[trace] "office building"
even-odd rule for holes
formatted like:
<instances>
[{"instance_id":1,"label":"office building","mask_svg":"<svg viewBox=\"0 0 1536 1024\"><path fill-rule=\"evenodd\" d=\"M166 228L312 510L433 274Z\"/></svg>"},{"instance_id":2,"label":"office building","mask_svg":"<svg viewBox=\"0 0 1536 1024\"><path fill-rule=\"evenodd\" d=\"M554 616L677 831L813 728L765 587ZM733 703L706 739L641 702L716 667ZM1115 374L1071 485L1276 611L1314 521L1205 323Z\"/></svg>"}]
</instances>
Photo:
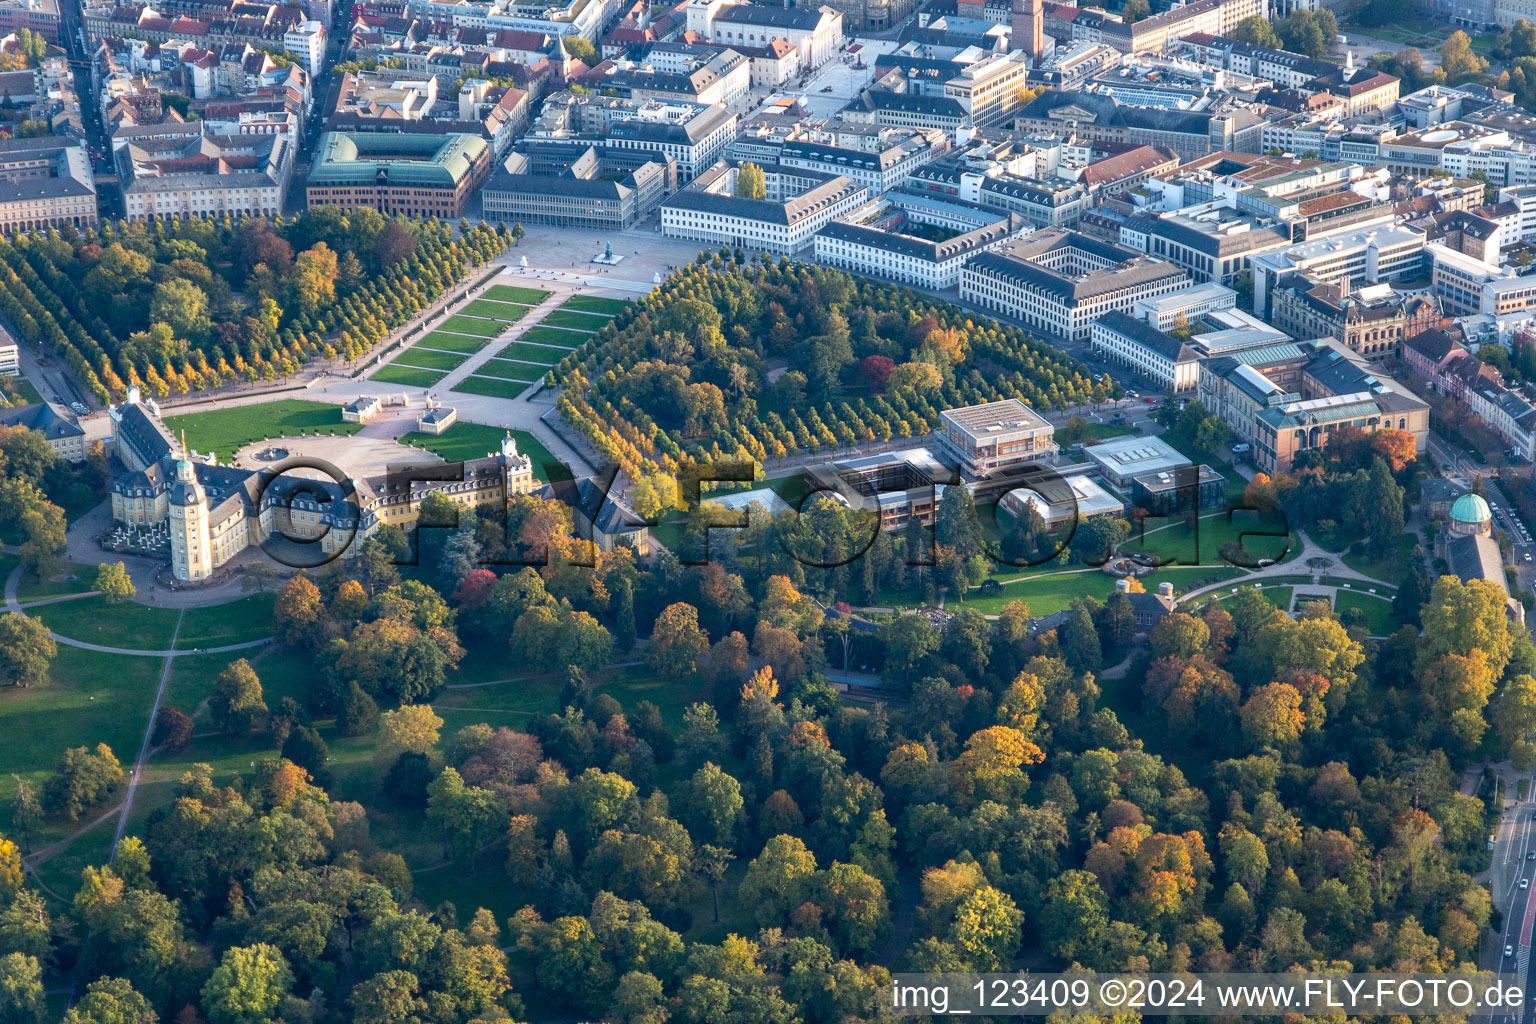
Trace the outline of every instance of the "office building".
<instances>
[{"instance_id":1,"label":"office building","mask_svg":"<svg viewBox=\"0 0 1536 1024\"><path fill-rule=\"evenodd\" d=\"M125 216L131 221L155 218L278 216L285 212L286 195L293 171L294 149L288 137L277 135L202 135L189 139L174 137L149 138L116 147L113 155L117 169Z\"/></svg>"},{"instance_id":2,"label":"office building","mask_svg":"<svg viewBox=\"0 0 1536 1024\"><path fill-rule=\"evenodd\" d=\"M1059 228L1042 229L1013 246L978 256L962 270L960 298L1013 318L1052 337L1087 341L1093 320L1112 310L1127 311L1139 300L1172 292L1190 283L1187 273L1173 264L1077 232Z\"/></svg>"},{"instance_id":3,"label":"office building","mask_svg":"<svg viewBox=\"0 0 1536 1024\"><path fill-rule=\"evenodd\" d=\"M434 135L327 132L319 141L305 191L310 206L333 205L346 208L371 207L385 213L459 219L471 198L489 177L492 167L490 145L482 138L466 134Z\"/></svg>"},{"instance_id":4,"label":"office building","mask_svg":"<svg viewBox=\"0 0 1536 1024\"><path fill-rule=\"evenodd\" d=\"M848 178L774 167L764 168L766 199L751 199L735 195L737 168L723 160L662 203L660 221L662 233L669 237L692 239L718 245L741 247L744 251L795 254L812 244L813 236L828 224L869 201L868 188Z\"/></svg>"},{"instance_id":5,"label":"office building","mask_svg":"<svg viewBox=\"0 0 1536 1024\"><path fill-rule=\"evenodd\" d=\"M40 137L0 140L0 232L7 234L58 227L94 228L99 221L94 172L83 144L64 138Z\"/></svg>"}]
</instances>

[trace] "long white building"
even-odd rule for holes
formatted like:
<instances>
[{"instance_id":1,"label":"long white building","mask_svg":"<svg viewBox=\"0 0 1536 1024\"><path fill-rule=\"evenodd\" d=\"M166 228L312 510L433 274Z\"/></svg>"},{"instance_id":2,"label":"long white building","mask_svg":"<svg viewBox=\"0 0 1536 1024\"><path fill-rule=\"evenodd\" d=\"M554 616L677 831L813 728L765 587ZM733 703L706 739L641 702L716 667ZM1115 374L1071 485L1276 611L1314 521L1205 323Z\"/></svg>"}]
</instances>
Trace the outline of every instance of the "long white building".
<instances>
[{"instance_id":1,"label":"long white building","mask_svg":"<svg viewBox=\"0 0 1536 1024\"><path fill-rule=\"evenodd\" d=\"M737 167L723 161L705 171L690 185L667 199L659 210L663 235L743 248L748 253L765 252L795 254L812 244L813 236L831 222L869 201L868 188L843 176L834 177L807 172L764 169L767 197L761 200L736 196Z\"/></svg>"},{"instance_id":2,"label":"long white building","mask_svg":"<svg viewBox=\"0 0 1536 1024\"><path fill-rule=\"evenodd\" d=\"M813 238L817 262L858 273L930 288L956 287L965 264L982 253L1004 246L1030 229L1029 223L1019 216L942 203L924 197L893 193L889 203L872 203L827 226ZM932 225L962 232L939 242L903 230L920 225Z\"/></svg>"},{"instance_id":3,"label":"long white building","mask_svg":"<svg viewBox=\"0 0 1536 1024\"><path fill-rule=\"evenodd\" d=\"M1017 319L1049 336L1088 341L1092 322L1109 311L1127 312L1139 300L1175 291L1191 283L1187 274L1175 265L1075 231L1053 228L1040 230L1012 247L980 255L963 268L959 285L962 300Z\"/></svg>"},{"instance_id":4,"label":"long white building","mask_svg":"<svg viewBox=\"0 0 1536 1024\"><path fill-rule=\"evenodd\" d=\"M1416 276L1426 269L1424 262L1425 234L1409 226L1372 229L1309 241L1251 257L1254 311L1264 319L1271 315L1273 290L1280 279L1293 273L1301 273L1322 283L1345 282L1350 290L1362 284L1371 284Z\"/></svg>"}]
</instances>

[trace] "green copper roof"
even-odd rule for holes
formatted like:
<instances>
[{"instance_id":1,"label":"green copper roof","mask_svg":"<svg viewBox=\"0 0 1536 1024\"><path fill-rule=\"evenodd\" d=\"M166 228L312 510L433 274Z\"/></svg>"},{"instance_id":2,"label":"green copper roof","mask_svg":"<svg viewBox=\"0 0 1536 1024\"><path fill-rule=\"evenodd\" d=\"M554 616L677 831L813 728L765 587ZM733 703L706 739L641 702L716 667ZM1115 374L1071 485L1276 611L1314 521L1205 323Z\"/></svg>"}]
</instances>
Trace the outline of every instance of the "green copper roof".
<instances>
[{"instance_id":1,"label":"green copper roof","mask_svg":"<svg viewBox=\"0 0 1536 1024\"><path fill-rule=\"evenodd\" d=\"M307 185L354 185L359 184L418 185L438 188L453 188L471 173L474 165L488 149L488 143L478 136L465 134L363 133L331 132L322 136Z\"/></svg>"},{"instance_id":2,"label":"green copper roof","mask_svg":"<svg viewBox=\"0 0 1536 1024\"><path fill-rule=\"evenodd\" d=\"M1453 504L1450 510L1450 517L1456 521L1466 523L1477 523L1489 521L1491 517L1491 511L1487 502L1480 496L1469 493L1457 499Z\"/></svg>"}]
</instances>

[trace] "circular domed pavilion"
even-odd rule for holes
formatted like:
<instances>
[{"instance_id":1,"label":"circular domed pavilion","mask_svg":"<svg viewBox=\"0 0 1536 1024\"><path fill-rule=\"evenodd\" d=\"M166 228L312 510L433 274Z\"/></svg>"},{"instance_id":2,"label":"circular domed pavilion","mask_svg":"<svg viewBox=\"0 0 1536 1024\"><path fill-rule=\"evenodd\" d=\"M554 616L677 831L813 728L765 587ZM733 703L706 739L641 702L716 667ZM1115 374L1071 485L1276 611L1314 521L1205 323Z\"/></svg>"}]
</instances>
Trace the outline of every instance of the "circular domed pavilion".
<instances>
[{"instance_id":1,"label":"circular domed pavilion","mask_svg":"<svg viewBox=\"0 0 1536 1024\"><path fill-rule=\"evenodd\" d=\"M1486 500L1479 495L1468 493L1457 499L1450 508L1449 514L1450 520L1449 531L1452 536L1492 536L1491 510Z\"/></svg>"}]
</instances>

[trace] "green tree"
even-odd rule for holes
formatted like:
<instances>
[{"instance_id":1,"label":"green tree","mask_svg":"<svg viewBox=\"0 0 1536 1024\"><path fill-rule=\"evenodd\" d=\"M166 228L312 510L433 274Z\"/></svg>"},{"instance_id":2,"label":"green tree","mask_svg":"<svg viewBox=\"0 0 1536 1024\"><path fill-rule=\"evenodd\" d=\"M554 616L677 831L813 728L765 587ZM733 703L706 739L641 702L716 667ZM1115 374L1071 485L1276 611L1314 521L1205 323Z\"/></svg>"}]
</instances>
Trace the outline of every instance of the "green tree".
<instances>
[{"instance_id":1,"label":"green tree","mask_svg":"<svg viewBox=\"0 0 1536 1024\"><path fill-rule=\"evenodd\" d=\"M110 604L133 598L136 594L136 589L128 573L124 562L113 563L101 563L98 567L95 584L95 588L103 593Z\"/></svg>"},{"instance_id":2,"label":"green tree","mask_svg":"<svg viewBox=\"0 0 1536 1024\"><path fill-rule=\"evenodd\" d=\"M57 653L57 645L42 622L18 613L0 613L0 679L19 687L27 687L47 679L50 663Z\"/></svg>"},{"instance_id":3,"label":"green tree","mask_svg":"<svg viewBox=\"0 0 1536 1024\"><path fill-rule=\"evenodd\" d=\"M428 705L407 705L381 714L378 741L375 748L376 763L393 764L400 754L407 752L428 755L434 751L439 741L443 720Z\"/></svg>"},{"instance_id":4,"label":"green tree","mask_svg":"<svg viewBox=\"0 0 1536 1024\"><path fill-rule=\"evenodd\" d=\"M259 678L247 660L241 658L224 669L216 679L214 689L209 698L209 711L215 726L220 732L230 736L243 735L251 730L257 717L267 713Z\"/></svg>"},{"instance_id":5,"label":"green tree","mask_svg":"<svg viewBox=\"0 0 1536 1024\"><path fill-rule=\"evenodd\" d=\"M446 766L439 775L428 787L427 817L443 832L445 858L451 850L454 856L468 859L472 870L475 852L494 837L505 816L504 806L493 791L480 787L466 785L457 770Z\"/></svg>"},{"instance_id":6,"label":"green tree","mask_svg":"<svg viewBox=\"0 0 1536 1024\"><path fill-rule=\"evenodd\" d=\"M68 1010L64 1018L64 1024L158 1024L158 1017L148 1000L134 989L130 982L121 978L101 978L90 983L81 999Z\"/></svg>"},{"instance_id":7,"label":"green tree","mask_svg":"<svg viewBox=\"0 0 1536 1024\"><path fill-rule=\"evenodd\" d=\"M42 969L37 959L18 952L10 952L0 956L0 1024L42 1024L45 1010L45 996L42 980Z\"/></svg>"},{"instance_id":8,"label":"green tree","mask_svg":"<svg viewBox=\"0 0 1536 1024\"><path fill-rule=\"evenodd\" d=\"M595 67L601 59L592 43L585 39L578 36L564 36L562 42L566 53L591 67Z\"/></svg>"},{"instance_id":9,"label":"green tree","mask_svg":"<svg viewBox=\"0 0 1536 1024\"><path fill-rule=\"evenodd\" d=\"M737 172L735 193L737 198L761 200L766 198L766 191L764 173L761 167L751 161L742 163Z\"/></svg>"},{"instance_id":10,"label":"green tree","mask_svg":"<svg viewBox=\"0 0 1536 1024\"><path fill-rule=\"evenodd\" d=\"M45 785L44 803L53 813L65 813L72 820L77 820L83 810L106 799L123 783L124 773L118 760L106 744L98 744L93 750L82 746L66 750Z\"/></svg>"},{"instance_id":11,"label":"green tree","mask_svg":"<svg viewBox=\"0 0 1536 1024\"><path fill-rule=\"evenodd\" d=\"M744 805L740 783L712 762L706 762L681 787L676 799L677 815L698 842L710 843L729 848L733 843L744 816Z\"/></svg>"},{"instance_id":12,"label":"green tree","mask_svg":"<svg viewBox=\"0 0 1536 1024\"><path fill-rule=\"evenodd\" d=\"M1001 971L1010 964L1020 944L1024 914L1018 909L1010 896L990 886L981 886L964 898L956 910L950 930L950 939L976 969L984 971Z\"/></svg>"},{"instance_id":13,"label":"green tree","mask_svg":"<svg viewBox=\"0 0 1536 1024\"><path fill-rule=\"evenodd\" d=\"M803 902L809 885L817 870L816 859L801 839L791 835L777 835L767 841L759 855L750 862L738 890L738 898L744 907L748 907L761 928L780 926L787 921L789 912Z\"/></svg>"},{"instance_id":14,"label":"green tree","mask_svg":"<svg viewBox=\"0 0 1536 1024\"><path fill-rule=\"evenodd\" d=\"M1244 20L1232 31L1232 37L1242 42L1265 48L1276 49L1282 48L1282 42L1269 21L1261 16L1255 15Z\"/></svg>"},{"instance_id":15,"label":"green tree","mask_svg":"<svg viewBox=\"0 0 1536 1024\"><path fill-rule=\"evenodd\" d=\"M416 975L404 970L393 970L380 973L356 985L351 993L352 1018L355 1024L417 1024L428 1017L428 1005L419 995L420 984Z\"/></svg>"},{"instance_id":16,"label":"green tree","mask_svg":"<svg viewBox=\"0 0 1536 1024\"><path fill-rule=\"evenodd\" d=\"M228 949L202 989L202 1005L210 1024L267 1024L277 1018L277 1010L293 985L293 976L282 953L274 946L259 943L255 945Z\"/></svg>"}]
</instances>

